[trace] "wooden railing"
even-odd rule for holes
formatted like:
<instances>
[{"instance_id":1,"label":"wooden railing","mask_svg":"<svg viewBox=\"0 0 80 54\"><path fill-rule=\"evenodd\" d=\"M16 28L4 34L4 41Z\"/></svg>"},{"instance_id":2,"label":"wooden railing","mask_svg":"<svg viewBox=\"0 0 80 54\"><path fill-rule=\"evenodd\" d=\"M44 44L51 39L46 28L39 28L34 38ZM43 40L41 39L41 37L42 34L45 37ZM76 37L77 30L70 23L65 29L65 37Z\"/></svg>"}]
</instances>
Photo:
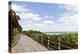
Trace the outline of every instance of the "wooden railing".
<instances>
[{"instance_id":1,"label":"wooden railing","mask_svg":"<svg viewBox=\"0 0 80 54\"><path fill-rule=\"evenodd\" d=\"M54 37L50 36L45 36L39 35L34 34L34 35L28 37L30 37L44 46L49 49L51 50L55 49L53 50L58 50L71 49L77 49L78 48L78 44L74 44L69 42L64 41L60 38L56 36L55 37L53 36Z\"/></svg>"},{"instance_id":2,"label":"wooden railing","mask_svg":"<svg viewBox=\"0 0 80 54\"><path fill-rule=\"evenodd\" d=\"M18 41L21 35L22 34L20 34L16 35L16 37L12 40L12 44L11 47L13 47Z\"/></svg>"}]
</instances>

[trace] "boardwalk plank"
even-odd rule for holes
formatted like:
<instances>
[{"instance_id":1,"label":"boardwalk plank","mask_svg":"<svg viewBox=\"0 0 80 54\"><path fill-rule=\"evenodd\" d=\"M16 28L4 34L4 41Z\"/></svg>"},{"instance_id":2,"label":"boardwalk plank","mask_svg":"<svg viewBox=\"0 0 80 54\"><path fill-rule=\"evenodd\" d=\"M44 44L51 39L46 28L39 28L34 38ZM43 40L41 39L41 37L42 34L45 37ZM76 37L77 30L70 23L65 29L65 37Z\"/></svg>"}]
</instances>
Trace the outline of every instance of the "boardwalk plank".
<instances>
[{"instance_id":1,"label":"boardwalk plank","mask_svg":"<svg viewBox=\"0 0 80 54\"><path fill-rule=\"evenodd\" d=\"M43 46L35 41L29 37L25 35L21 35L21 36L18 42L12 49L12 53L18 53L29 52L33 52L44 51L48 51L48 49Z\"/></svg>"}]
</instances>

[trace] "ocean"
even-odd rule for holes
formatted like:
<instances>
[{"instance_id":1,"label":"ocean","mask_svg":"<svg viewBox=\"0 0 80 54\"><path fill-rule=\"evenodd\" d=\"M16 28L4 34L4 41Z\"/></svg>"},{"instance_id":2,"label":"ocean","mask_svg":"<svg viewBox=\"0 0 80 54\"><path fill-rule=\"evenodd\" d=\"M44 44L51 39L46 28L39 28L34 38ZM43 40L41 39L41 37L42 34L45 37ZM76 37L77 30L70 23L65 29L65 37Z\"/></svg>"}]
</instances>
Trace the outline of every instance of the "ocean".
<instances>
[{"instance_id":1,"label":"ocean","mask_svg":"<svg viewBox=\"0 0 80 54\"><path fill-rule=\"evenodd\" d=\"M59 35L57 34L62 34L67 33L65 34L74 33L72 32L42 32L45 34L54 35L52 34Z\"/></svg>"},{"instance_id":2,"label":"ocean","mask_svg":"<svg viewBox=\"0 0 80 54\"><path fill-rule=\"evenodd\" d=\"M63 34L60 32L44 32L44 34L48 34L51 35L56 34L54 35Z\"/></svg>"}]
</instances>

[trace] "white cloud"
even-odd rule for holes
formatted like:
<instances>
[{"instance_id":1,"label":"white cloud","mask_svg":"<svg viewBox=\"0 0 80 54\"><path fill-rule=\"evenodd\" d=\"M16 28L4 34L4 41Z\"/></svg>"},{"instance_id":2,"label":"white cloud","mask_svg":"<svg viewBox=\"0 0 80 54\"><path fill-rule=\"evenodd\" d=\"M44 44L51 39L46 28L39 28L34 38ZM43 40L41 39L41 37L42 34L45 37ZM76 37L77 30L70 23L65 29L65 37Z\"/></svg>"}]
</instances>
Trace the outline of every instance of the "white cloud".
<instances>
[{"instance_id":1,"label":"white cloud","mask_svg":"<svg viewBox=\"0 0 80 54\"><path fill-rule=\"evenodd\" d=\"M52 23L53 21L44 21L44 24L47 25L46 27L43 27L40 31L48 31L49 32L49 31L51 32L52 31L53 32L53 31L56 32L56 31L77 31L78 30L78 15L76 14L71 16L66 16L66 15L63 15L62 17L60 17L60 19L57 20L55 23ZM51 24L47 24L47 23L51 23ZM44 29L43 28L44 28ZM43 30L42 29L43 29Z\"/></svg>"},{"instance_id":2,"label":"white cloud","mask_svg":"<svg viewBox=\"0 0 80 54\"><path fill-rule=\"evenodd\" d=\"M40 15L32 13L20 13L18 14L22 19L26 19L35 20L37 21L42 19L40 16Z\"/></svg>"},{"instance_id":3,"label":"white cloud","mask_svg":"<svg viewBox=\"0 0 80 54\"><path fill-rule=\"evenodd\" d=\"M76 15L68 16L63 15L57 22L59 23L55 24L56 29L60 30L61 31L77 31L78 23L78 15L74 14Z\"/></svg>"},{"instance_id":4,"label":"white cloud","mask_svg":"<svg viewBox=\"0 0 80 54\"><path fill-rule=\"evenodd\" d=\"M49 16L44 16L44 18L49 18Z\"/></svg>"},{"instance_id":5,"label":"white cloud","mask_svg":"<svg viewBox=\"0 0 80 54\"><path fill-rule=\"evenodd\" d=\"M69 4L63 6L65 10L74 11L78 11L78 9L77 5L67 5Z\"/></svg>"},{"instance_id":6,"label":"white cloud","mask_svg":"<svg viewBox=\"0 0 80 54\"><path fill-rule=\"evenodd\" d=\"M54 16L46 16L48 15L44 16L44 18L49 18L47 19L51 18L54 18Z\"/></svg>"},{"instance_id":7,"label":"white cloud","mask_svg":"<svg viewBox=\"0 0 80 54\"><path fill-rule=\"evenodd\" d=\"M29 9L25 8L24 7L24 6L12 4L12 9L15 11L23 12L24 11L29 11Z\"/></svg>"},{"instance_id":8,"label":"white cloud","mask_svg":"<svg viewBox=\"0 0 80 54\"><path fill-rule=\"evenodd\" d=\"M34 24L28 24L25 26L24 27L23 31L24 30L33 30L42 31L46 28L43 28L47 26L46 25L40 24L36 24L32 23Z\"/></svg>"},{"instance_id":9,"label":"white cloud","mask_svg":"<svg viewBox=\"0 0 80 54\"><path fill-rule=\"evenodd\" d=\"M27 23L26 21L26 27L25 25L24 30L32 30L30 29L35 30L36 30L44 32L45 32L49 31L47 32L51 31L49 32L53 31L51 32L55 31L53 32L60 31L77 31L78 23L78 15L74 15L70 16L63 15L63 16L59 18L61 19L58 19L54 24L54 21L50 20L45 20L41 23L33 23L35 22ZM60 23L61 22L63 23Z\"/></svg>"},{"instance_id":10,"label":"white cloud","mask_svg":"<svg viewBox=\"0 0 80 54\"><path fill-rule=\"evenodd\" d=\"M38 30L38 28L34 26L26 26L26 28L25 26L23 30Z\"/></svg>"},{"instance_id":11,"label":"white cloud","mask_svg":"<svg viewBox=\"0 0 80 54\"><path fill-rule=\"evenodd\" d=\"M62 22L64 22L62 23L73 25L78 24L78 15L73 15L71 16L63 16L57 21Z\"/></svg>"},{"instance_id":12,"label":"white cloud","mask_svg":"<svg viewBox=\"0 0 80 54\"><path fill-rule=\"evenodd\" d=\"M42 22L45 24L53 24L53 21L51 20L46 20Z\"/></svg>"},{"instance_id":13,"label":"white cloud","mask_svg":"<svg viewBox=\"0 0 80 54\"><path fill-rule=\"evenodd\" d=\"M42 22L44 23L25 23L27 24L25 28L23 29L26 30L30 30L28 29L36 30L44 32L48 32L46 31L51 32L55 31L53 32L61 31L77 31L78 29L77 30L78 24L78 15L67 16L63 15L62 18L61 16L59 20L58 18L58 22L57 20L54 24L52 20L46 20ZM63 23L60 23L61 22Z\"/></svg>"},{"instance_id":14,"label":"white cloud","mask_svg":"<svg viewBox=\"0 0 80 54\"><path fill-rule=\"evenodd\" d=\"M47 25L43 24L33 24L36 26L41 27L45 27Z\"/></svg>"},{"instance_id":15,"label":"white cloud","mask_svg":"<svg viewBox=\"0 0 80 54\"><path fill-rule=\"evenodd\" d=\"M39 24L41 23L37 24L39 23L33 25L36 25L34 26L38 31L42 31L43 32L47 30L48 28L48 26L44 24Z\"/></svg>"},{"instance_id":16,"label":"white cloud","mask_svg":"<svg viewBox=\"0 0 80 54\"><path fill-rule=\"evenodd\" d=\"M35 24L34 22L31 22L27 23L29 22L23 23L24 22L20 23L23 27L23 30L30 30L28 29L32 30L31 29L42 31L77 31L78 19L78 15L76 15L76 14L71 16L70 13L68 16L65 12L65 15L64 13L62 17L60 17L56 22L55 20L55 24L53 19L53 21L49 19L54 18L53 16L45 16L42 18L47 18L50 20L44 20L41 25L41 23L37 24L39 23ZM32 13L31 13L25 12L27 13L16 13L23 19L27 19L35 21L43 20L42 19L40 16L40 15ZM12 5L13 10L16 11L22 12L25 11L30 11L30 10L18 5L19 6L15 5ZM71 12L77 11L77 7L72 5L64 5L64 9L66 10L73 11Z\"/></svg>"},{"instance_id":17,"label":"white cloud","mask_svg":"<svg viewBox=\"0 0 80 54\"><path fill-rule=\"evenodd\" d=\"M16 14L20 16L21 18L34 20L41 20L40 16L37 14L32 13L28 13L28 11L31 11L27 8L24 8L24 6L13 4L12 3L12 8L15 12L16 10ZM17 10L18 12L22 12L21 13L17 13ZM27 13L24 13L25 12Z\"/></svg>"}]
</instances>

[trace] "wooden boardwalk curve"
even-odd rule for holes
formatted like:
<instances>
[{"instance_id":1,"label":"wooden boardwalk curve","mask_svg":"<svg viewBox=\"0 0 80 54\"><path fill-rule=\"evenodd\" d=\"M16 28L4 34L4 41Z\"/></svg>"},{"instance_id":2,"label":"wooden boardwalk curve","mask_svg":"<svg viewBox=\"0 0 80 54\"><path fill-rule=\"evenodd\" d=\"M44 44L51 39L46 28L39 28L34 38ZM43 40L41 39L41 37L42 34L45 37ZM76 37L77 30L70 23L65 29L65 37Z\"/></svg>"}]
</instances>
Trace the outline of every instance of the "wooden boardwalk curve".
<instances>
[{"instance_id":1,"label":"wooden boardwalk curve","mask_svg":"<svg viewBox=\"0 0 80 54\"><path fill-rule=\"evenodd\" d=\"M20 53L29 52L33 52L44 51L48 51L48 49L43 46L35 41L29 37L25 35L21 34L21 36L18 42L12 49L12 53Z\"/></svg>"}]
</instances>

